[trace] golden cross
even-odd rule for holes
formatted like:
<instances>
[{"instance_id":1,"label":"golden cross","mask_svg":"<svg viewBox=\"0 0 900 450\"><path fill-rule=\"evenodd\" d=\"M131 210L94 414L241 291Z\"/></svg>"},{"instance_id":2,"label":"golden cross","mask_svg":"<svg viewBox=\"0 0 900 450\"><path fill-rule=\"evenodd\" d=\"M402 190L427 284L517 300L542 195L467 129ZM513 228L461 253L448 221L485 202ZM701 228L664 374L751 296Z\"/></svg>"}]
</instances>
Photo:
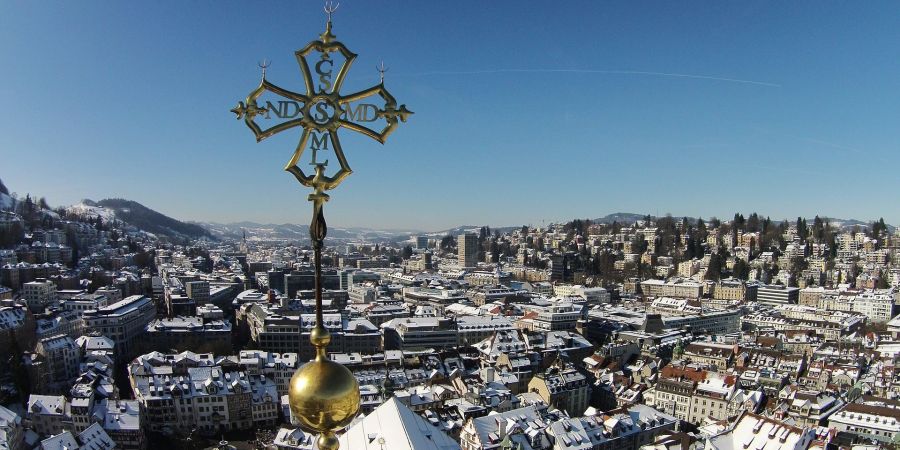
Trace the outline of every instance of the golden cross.
<instances>
[{"instance_id":1,"label":"golden cross","mask_svg":"<svg viewBox=\"0 0 900 450\"><path fill-rule=\"evenodd\" d=\"M305 93L294 92L275 85L265 78L265 70L270 63L260 63L264 75L257 87L231 111L244 120L259 142L285 130L299 127L303 129L298 145L285 168L304 186L332 190L352 173L341 146L337 131L342 128L358 132L383 144L400 122L405 122L412 113L404 105L400 105L384 86L384 63L379 67L381 82L370 88L346 95L339 93L347 73L357 56L345 47L331 32L331 15L338 6L329 2L325 8L328 19L325 32L295 53L305 83ZM313 151L313 166L326 165L315 161L317 152L328 150L330 145L340 166L333 175L305 173L298 163L307 147ZM272 119L273 115L285 120L265 129L256 122L258 118ZM263 106L260 97L267 91L282 99L274 102L267 100ZM364 101L374 97L381 97L380 105ZM384 119L384 125L378 129L373 122ZM343 56L343 63L339 62L331 53Z\"/></svg>"},{"instance_id":2,"label":"golden cross","mask_svg":"<svg viewBox=\"0 0 900 450\"><path fill-rule=\"evenodd\" d=\"M348 425L360 408L359 384L349 370L327 358L327 347L332 337L324 326L322 299L322 250L327 231L323 208L329 197L326 191L333 189L352 173L340 145L338 130L346 128L374 139L383 144L400 122L405 122L412 112L397 102L384 86L384 67L382 63L380 84L348 95L341 95L340 90L347 73L357 55L349 51L331 32L331 17L338 6L329 2L324 9L328 17L325 31L295 54L303 76L306 92L300 93L282 88L266 80L267 62L259 64L263 72L259 85L231 111L249 127L259 141L289 129L300 127L302 131L299 143L285 168L302 184L314 189L307 199L313 203L313 217L310 227L310 236L314 252L316 317L316 324L310 333L310 341L316 349L316 359L302 366L292 377L289 398L291 409L304 430L320 432L316 445L321 450L338 450L338 442L335 431ZM330 143L340 167L335 174L328 176L325 171L328 161L317 162L317 153L328 149ZM308 175L298 163L307 147L311 149L314 172ZM257 119L271 120L273 115L283 121L264 129L257 123ZM260 97L267 91L281 100L263 102ZM383 101L381 105L370 103L377 95ZM374 127L376 121L383 121L384 126Z\"/></svg>"}]
</instances>

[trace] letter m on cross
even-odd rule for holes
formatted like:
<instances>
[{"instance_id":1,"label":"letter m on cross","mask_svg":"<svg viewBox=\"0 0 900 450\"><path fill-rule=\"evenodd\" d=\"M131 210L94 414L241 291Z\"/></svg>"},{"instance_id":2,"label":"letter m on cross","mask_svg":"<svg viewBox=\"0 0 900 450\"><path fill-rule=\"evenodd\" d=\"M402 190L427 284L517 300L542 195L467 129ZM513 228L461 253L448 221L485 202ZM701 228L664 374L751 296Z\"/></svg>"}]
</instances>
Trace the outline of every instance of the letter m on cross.
<instances>
[{"instance_id":1,"label":"letter m on cross","mask_svg":"<svg viewBox=\"0 0 900 450\"><path fill-rule=\"evenodd\" d=\"M312 160L310 165L315 166L319 164L327 166L328 162L327 158L324 162L319 163L316 158L318 150L328 150L328 142L329 134L321 134L313 132L311 135L311 142L310 147L312 151Z\"/></svg>"}]
</instances>

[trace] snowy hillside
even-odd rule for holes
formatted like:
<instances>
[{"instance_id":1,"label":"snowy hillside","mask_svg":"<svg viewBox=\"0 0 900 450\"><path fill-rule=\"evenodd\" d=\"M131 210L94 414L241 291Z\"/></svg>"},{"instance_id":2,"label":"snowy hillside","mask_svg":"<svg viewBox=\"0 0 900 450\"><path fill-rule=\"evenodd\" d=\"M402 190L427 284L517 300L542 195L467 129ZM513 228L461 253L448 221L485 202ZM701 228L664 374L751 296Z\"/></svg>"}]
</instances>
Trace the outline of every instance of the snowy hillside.
<instances>
[{"instance_id":1,"label":"snowy hillside","mask_svg":"<svg viewBox=\"0 0 900 450\"><path fill-rule=\"evenodd\" d=\"M116 217L115 210L103 207L96 204L96 203L89 200L82 200L81 202L70 206L67 208L67 212L88 218L100 217L105 222L113 221Z\"/></svg>"},{"instance_id":2,"label":"snowy hillside","mask_svg":"<svg viewBox=\"0 0 900 450\"><path fill-rule=\"evenodd\" d=\"M14 204L14 200L8 195L4 193L0 192L0 210L9 210L13 208Z\"/></svg>"}]
</instances>

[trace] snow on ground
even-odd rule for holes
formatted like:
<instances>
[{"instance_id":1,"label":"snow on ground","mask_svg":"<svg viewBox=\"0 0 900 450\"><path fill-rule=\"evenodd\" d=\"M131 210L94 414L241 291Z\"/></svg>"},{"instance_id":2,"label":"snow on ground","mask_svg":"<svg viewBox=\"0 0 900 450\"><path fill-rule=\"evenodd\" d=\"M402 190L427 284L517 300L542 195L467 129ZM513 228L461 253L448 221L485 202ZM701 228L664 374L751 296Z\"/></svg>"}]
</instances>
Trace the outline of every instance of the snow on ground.
<instances>
[{"instance_id":1,"label":"snow on ground","mask_svg":"<svg viewBox=\"0 0 900 450\"><path fill-rule=\"evenodd\" d=\"M13 206L14 200L8 195L1 193L0 194L0 209L7 210L7 209L11 209Z\"/></svg>"},{"instance_id":2,"label":"snow on ground","mask_svg":"<svg viewBox=\"0 0 900 450\"><path fill-rule=\"evenodd\" d=\"M67 208L67 211L80 215L88 217L100 217L105 223L116 218L114 210L105 208L101 206L92 206L82 202L72 205Z\"/></svg>"}]
</instances>

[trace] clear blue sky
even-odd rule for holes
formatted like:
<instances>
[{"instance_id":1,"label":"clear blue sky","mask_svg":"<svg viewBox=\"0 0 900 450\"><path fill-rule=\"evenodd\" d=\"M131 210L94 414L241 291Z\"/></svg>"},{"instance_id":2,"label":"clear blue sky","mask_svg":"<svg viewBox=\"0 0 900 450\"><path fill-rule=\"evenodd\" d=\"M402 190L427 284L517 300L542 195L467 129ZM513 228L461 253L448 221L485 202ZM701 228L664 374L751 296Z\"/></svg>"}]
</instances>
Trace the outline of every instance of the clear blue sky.
<instances>
[{"instance_id":1,"label":"clear blue sky","mask_svg":"<svg viewBox=\"0 0 900 450\"><path fill-rule=\"evenodd\" d=\"M900 2L599 2L343 1L335 17L334 34L359 56L345 84L345 93L377 82L376 64L383 59L389 68L385 85L416 114L382 145L360 138L341 141L355 173L333 194L326 211L330 225L436 229L462 224L514 225L619 212L730 217L736 211L758 211L774 218L823 215L900 223L896 201L900 187ZM270 58L269 80L299 91L303 83L292 53L318 35L325 25L321 2L111 2L0 2L0 177L14 192L44 195L52 205L109 197L130 198L179 219L306 223L311 215L305 192L283 168L299 135L289 132L259 144L229 110L259 82L258 59Z\"/></svg>"}]
</instances>

